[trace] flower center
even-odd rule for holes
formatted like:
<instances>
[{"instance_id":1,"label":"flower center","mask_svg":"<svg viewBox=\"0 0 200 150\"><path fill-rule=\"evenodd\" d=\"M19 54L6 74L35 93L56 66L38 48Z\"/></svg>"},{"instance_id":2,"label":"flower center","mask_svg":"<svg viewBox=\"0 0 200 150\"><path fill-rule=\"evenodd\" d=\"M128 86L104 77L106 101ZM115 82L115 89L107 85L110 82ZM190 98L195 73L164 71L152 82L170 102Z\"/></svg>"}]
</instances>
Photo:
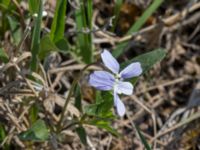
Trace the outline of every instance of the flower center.
<instances>
[{"instance_id":1,"label":"flower center","mask_svg":"<svg viewBox=\"0 0 200 150\"><path fill-rule=\"evenodd\" d=\"M116 79L120 80L121 79L121 75L120 74L116 74L115 77Z\"/></svg>"},{"instance_id":2,"label":"flower center","mask_svg":"<svg viewBox=\"0 0 200 150\"><path fill-rule=\"evenodd\" d=\"M115 77L115 81L113 86L113 90L116 91L118 91L118 87L119 81L123 80L122 79L120 74L116 74Z\"/></svg>"}]
</instances>

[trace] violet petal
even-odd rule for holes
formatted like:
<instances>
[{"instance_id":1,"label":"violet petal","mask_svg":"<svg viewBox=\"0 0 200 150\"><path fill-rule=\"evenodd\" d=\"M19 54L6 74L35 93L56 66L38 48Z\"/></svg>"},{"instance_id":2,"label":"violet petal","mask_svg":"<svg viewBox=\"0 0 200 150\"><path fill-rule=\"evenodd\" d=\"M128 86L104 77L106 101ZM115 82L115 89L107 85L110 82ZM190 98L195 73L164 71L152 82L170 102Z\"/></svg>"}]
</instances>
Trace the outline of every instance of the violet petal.
<instances>
[{"instance_id":1,"label":"violet petal","mask_svg":"<svg viewBox=\"0 0 200 150\"><path fill-rule=\"evenodd\" d=\"M129 82L118 81L116 85L114 87L114 91L119 94L123 94L122 93L126 95L131 95L133 92L133 85Z\"/></svg>"},{"instance_id":2,"label":"violet petal","mask_svg":"<svg viewBox=\"0 0 200 150\"><path fill-rule=\"evenodd\" d=\"M104 50L101 54L102 62L103 60L104 65L114 73L117 74L119 71L119 64L116 59L112 56L110 52L106 50Z\"/></svg>"},{"instance_id":3,"label":"violet petal","mask_svg":"<svg viewBox=\"0 0 200 150\"><path fill-rule=\"evenodd\" d=\"M139 76L142 72L141 64L139 62L135 62L133 63L132 63L129 65L124 69L120 72L121 77L125 79L126 78L130 78Z\"/></svg>"},{"instance_id":4,"label":"violet petal","mask_svg":"<svg viewBox=\"0 0 200 150\"><path fill-rule=\"evenodd\" d=\"M117 110L118 115L122 117L124 116L126 109L125 111L125 107L123 103L120 99L118 95L115 93L114 94L114 103Z\"/></svg>"},{"instance_id":5,"label":"violet petal","mask_svg":"<svg viewBox=\"0 0 200 150\"><path fill-rule=\"evenodd\" d=\"M113 87L115 81L114 77L111 73L104 71L95 71L90 75L89 80L89 84L94 87L100 90L105 90L103 91L111 90Z\"/></svg>"}]
</instances>

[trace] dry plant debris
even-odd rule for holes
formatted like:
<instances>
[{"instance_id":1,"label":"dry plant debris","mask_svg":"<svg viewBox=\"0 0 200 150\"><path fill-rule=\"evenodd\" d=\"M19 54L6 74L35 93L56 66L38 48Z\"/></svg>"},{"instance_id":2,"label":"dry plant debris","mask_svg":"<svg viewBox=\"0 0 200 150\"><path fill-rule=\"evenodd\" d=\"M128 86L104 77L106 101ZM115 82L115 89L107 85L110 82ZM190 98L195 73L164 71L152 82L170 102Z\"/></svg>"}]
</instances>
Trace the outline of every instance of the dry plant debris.
<instances>
[{"instance_id":1,"label":"dry plant debris","mask_svg":"<svg viewBox=\"0 0 200 150\"><path fill-rule=\"evenodd\" d=\"M85 125L87 134L87 139L88 145L84 146L80 141L74 130L67 126L71 124L71 117L80 117L80 112L74 107L73 100L70 101L66 113L69 117L64 119L66 130L62 130L62 142L55 140L55 135L51 135L50 142L39 142L33 143L25 142L19 139L18 134L30 128L32 119L29 114L35 106L39 105L44 112L37 115L43 119L52 129L59 121L60 115L70 88L72 85L72 80L78 76L78 72L85 66L78 58L73 58L68 55L64 55L56 52L48 56L46 66L39 64L39 72L30 72L28 68L32 55L29 49L30 40L29 31L24 35L24 39L17 47L12 45L11 36L11 31L6 31L4 35L1 35L1 45L5 50L9 57L9 63L1 63L0 68L0 126L4 125L6 133L5 137L1 143L1 147L5 147L9 144L11 149L27 149L29 146L32 149L59 149L80 150L84 149L101 150L140 150L144 148L133 126L135 123L141 130L143 135L152 146L152 149L181 150L191 150L200 149L200 78L200 7L200 2L197 0L180 2L176 1L166 0L151 18L150 18L142 29L130 35L124 34L150 4L151 0L146 3L136 1L124 1L120 13L120 17L116 31L110 33L109 26L114 10L114 1L98 0L93 0L94 7L93 20L94 31L83 30L77 32L93 32L95 47L99 50L102 48L113 48L119 43L125 41L129 41L128 48L119 59L120 61L129 59L135 56L158 47L164 47L167 51L167 57L159 64L158 64L140 79L135 89L134 95L124 97L123 100L127 107L127 116L112 123L112 125L116 130L124 136L118 138L108 133L93 126ZM95 97L94 90L87 83L89 72L95 70L102 69L98 66L94 65L88 68L87 74L83 76L79 83L83 97L83 106L93 102ZM75 21L73 17L73 11L79 7L79 1L68 0L68 6L66 26L68 27L65 33L73 44L74 42L74 35L77 34ZM48 15L43 21L43 28L44 32L48 32L50 28L49 24L52 20L56 3L52 0L50 0L45 3L44 7ZM17 13L24 16L28 8L25 1L19 2L15 0L11 1L17 6ZM26 30L25 18L22 17L20 21L22 28ZM39 81L40 83L30 80L30 75ZM99 56L100 51L96 51L95 57ZM18 54L17 49L21 50Z\"/></svg>"}]
</instances>

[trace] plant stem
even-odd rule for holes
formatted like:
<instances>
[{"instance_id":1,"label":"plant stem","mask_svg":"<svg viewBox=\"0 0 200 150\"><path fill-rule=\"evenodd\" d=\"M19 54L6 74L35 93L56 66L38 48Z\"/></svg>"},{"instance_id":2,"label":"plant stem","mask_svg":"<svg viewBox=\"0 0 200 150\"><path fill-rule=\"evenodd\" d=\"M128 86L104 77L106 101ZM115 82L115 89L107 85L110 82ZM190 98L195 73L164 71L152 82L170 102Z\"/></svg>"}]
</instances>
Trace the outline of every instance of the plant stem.
<instances>
[{"instance_id":1,"label":"plant stem","mask_svg":"<svg viewBox=\"0 0 200 150\"><path fill-rule=\"evenodd\" d=\"M95 63L91 63L93 64L89 64L87 65L83 68L78 76L78 77L73 80L72 85L70 89L66 100L64 105L63 110L61 114L61 116L57 126L57 132L60 132L62 129L62 122L64 118L65 112L71 97L73 93L75 87L82 75L85 70L92 65L97 64Z\"/></svg>"}]
</instances>

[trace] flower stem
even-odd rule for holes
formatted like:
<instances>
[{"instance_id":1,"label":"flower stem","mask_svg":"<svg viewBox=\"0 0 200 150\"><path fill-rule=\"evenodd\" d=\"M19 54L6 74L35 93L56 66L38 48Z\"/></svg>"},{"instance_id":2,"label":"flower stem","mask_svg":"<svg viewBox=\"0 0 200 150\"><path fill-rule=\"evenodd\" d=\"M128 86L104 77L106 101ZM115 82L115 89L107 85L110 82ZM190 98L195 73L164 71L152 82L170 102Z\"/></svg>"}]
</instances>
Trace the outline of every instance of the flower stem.
<instances>
[{"instance_id":1,"label":"flower stem","mask_svg":"<svg viewBox=\"0 0 200 150\"><path fill-rule=\"evenodd\" d=\"M97 63L93 63L86 65L80 72L80 73L77 78L74 79L72 83L72 85L70 89L66 100L64 105L63 110L61 113L61 116L57 126L57 132L59 133L62 129L62 123L64 118L65 112L69 102L74 90L76 85L81 77L84 71L89 67Z\"/></svg>"}]
</instances>

